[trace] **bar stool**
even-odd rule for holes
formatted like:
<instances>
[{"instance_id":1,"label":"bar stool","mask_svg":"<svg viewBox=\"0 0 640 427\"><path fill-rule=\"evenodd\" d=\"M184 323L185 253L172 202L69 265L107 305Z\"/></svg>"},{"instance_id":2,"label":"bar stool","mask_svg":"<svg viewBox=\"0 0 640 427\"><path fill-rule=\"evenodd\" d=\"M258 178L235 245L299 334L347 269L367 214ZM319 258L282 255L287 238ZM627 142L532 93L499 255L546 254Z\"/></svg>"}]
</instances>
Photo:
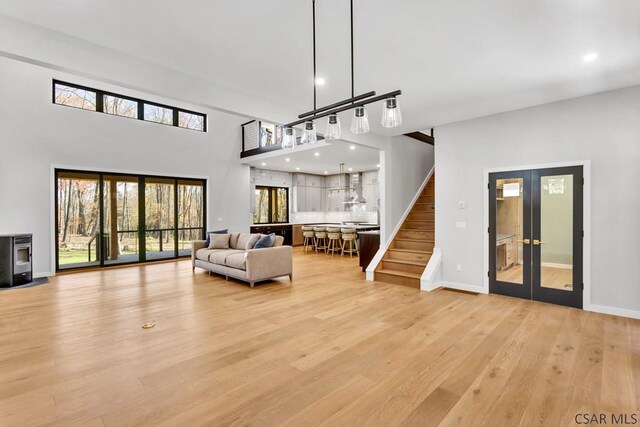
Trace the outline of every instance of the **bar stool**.
<instances>
[{"instance_id":1,"label":"bar stool","mask_svg":"<svg viewBox=\"0 0 640 427\"><path fill-rule=\"evenodd\" d=\"M355 229L349 228L341 228L342 236L342 255L348 252L351 258L353 254L359 255L357 240L357 235ZM349 245L349 249L346 249L347 241Z\"/></svg>"},{"instance_id":2,"label":"bar stool","mask_svg":"<svg viewBox=\"0 0 640 427\"><path fill-rule=\"evenodd\" d=\"M303 249L304 253L307 253L307 248L310 248L309 247L313 250L315 246L315 238L314 227L310 226L303 226L302 229L304 240L303 245Z\"/></svg>"},{"instance_id":3,"label":"bar stool","mask_svg":"<svg viewBox=\"0 0 640 427\"><path fill-rule=\"evenodd\" d=\"M327 233L325 227L314 227L315 241L315 248L316 252L323 250L327 254Z\"/></svg>"},{"instance_id":4,"label":"bar stool","mask_svg":"<svg viewBox=\"0 0 640 427\"><path fill-rule=\"evenodd\" d=\"M326 227L328 242L327 251L331 252L332 257L335 252L341 252L341 241L340 243L341 236L339 227Z\"/></svg>"}]
</instances>

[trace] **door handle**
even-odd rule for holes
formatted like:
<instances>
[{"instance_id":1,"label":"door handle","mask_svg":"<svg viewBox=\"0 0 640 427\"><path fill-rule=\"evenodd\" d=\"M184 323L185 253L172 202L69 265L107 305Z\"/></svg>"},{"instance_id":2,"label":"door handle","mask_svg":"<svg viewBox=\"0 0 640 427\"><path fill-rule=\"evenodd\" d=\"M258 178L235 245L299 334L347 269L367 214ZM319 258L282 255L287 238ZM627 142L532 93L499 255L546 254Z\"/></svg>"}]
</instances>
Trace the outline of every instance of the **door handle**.
<instances>
[{"instance_id":1,"label":"door handle","mask_svg":"<svg viewBox=\"0 0 640 427\"><path fill-rule=\"evenodd\" d=\"M548 243L537 239L534 239L533 242L534 245L540 245Z\"/></svg>"},{"instance_id":2,"label":"door handle","mask_svg":"<svg viewBox=\"0 0 640 427\"><path fill-rule=\"evenodd\" d=\"M523 239L521 240L516 240L516 243L525 243L523 244L527 245L531 243L531 240L527 239Z\"/></svg>"}]
</instances>

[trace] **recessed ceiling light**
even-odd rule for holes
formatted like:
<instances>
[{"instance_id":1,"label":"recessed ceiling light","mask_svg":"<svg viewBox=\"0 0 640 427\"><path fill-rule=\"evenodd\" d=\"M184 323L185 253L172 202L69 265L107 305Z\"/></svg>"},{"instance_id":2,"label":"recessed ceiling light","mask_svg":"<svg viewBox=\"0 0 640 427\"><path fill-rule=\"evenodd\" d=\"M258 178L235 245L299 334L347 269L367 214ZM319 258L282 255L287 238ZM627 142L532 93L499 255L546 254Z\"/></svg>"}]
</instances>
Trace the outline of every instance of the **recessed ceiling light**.
<instances>
[{"instance_id":1,"label":"recessed ceiling light","mask_svg":"<svg viewBox=\"0 0 640 427\"><path fill-rule=\"evenodd\" d=\"M320 156L320 153L319 152L315 152L314 154L316 157Z\"/></svg>"},{"instance_id":2,"label":"recessed ceiling light","mask_svg":"<svg viewBox=\"0 0 640 427\"><path fill-rule=\"evenodd\" d=\"M287 162L290 162L290 158L285 158L286 163Z\"/></svg>"},{"instance_id":3,"label":"recessed ceiling light","mask_svg":"<svg viewBox=\"0 0 640 427\"><path fill-rule=\"evenodd\" d=\"M590 52L583 56L583 62L588 63L595 61L598 57L598 53L594 52Z\"/></svg>"},{"instance_id":4,"label":"recessed ceiling light","mask_svg":"<svg viewBox=\"0 0 640 427\"><path fill-rule=\"evenodd\" d=\"M296 170L300 170L300 167L296 167Z\"/></svg>"},{"instance_id":5,"label":"recessed ceiling light","mask_svg":"<svg viewBox=\"0 0 640 427\"><path fill-rule=\"evenodd\" d=\"M380 164L377 164L376 167L379 168L380 168Z\"/></svg>"},{"instance_id":6,"label":"recessed ceiling light","mask_svg":"<svg viewBox=\"0 0 640 427\"><path fill-rule=\"evenodd\" d=\"M315 80L315 84L318 86L321 86L325 84L326 83L325 79L321 77L317 77Z\"/></svg>"},{"instance_id":7,"label":"recessed ceiling light","mask_svg":"<svg viewBox=\"0 0 640 427\"><path fill-rule=\"evenodd\" d=\"M355 145L351 145L350 148L351 150L355 150L356 149Z\"/></svg>"},{"instance_id":8,"label":"recessed ceiling light","mask_svg":"<svg viewBox=\"0 0 640 427\"><path fill-rule=\"evenodd\" d=\"M324 174L328 174L328 171L324 171Z\"/></svg>"},{"instance_id":9,"label":"recessed ceiling light","mask_svg":"<svg viewBox=\"0 0 640 427\"><path fill-rule=\"evenodd\" d=\"M353 171L353 168L348 168L348 171Z\"/></svg>"},{"instance_id":10,"label":"recessed ceiling light","mask_svg":"<svg viewBox=\"0 0 640 427\"><path fill-rule=\"evenodd\" d=\"M266 166L266 163L262 162L264 163L261 163L262 166Z\"/></svg>"}]
</instances>

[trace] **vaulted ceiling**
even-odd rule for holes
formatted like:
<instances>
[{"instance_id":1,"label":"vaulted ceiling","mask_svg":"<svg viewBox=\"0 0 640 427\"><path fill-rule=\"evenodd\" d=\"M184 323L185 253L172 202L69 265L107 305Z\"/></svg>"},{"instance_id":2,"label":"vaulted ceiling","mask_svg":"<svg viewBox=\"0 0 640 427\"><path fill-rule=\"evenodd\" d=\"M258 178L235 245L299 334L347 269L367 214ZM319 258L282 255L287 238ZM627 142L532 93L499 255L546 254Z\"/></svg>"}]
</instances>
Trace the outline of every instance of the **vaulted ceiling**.
<instances>
[{"instance_id":1,"label":"vaulted ceiling","mask_svg":"<svg viewBox=\"0 0 640 427\"><path fill-rule=\"evenodd\" d=\"M374 132L398 134L456 121L640 83L640 3L636 0L499 0L481 1L459 0L355 0L356 92L403 90L401 101L405 122L402 128L387 130L378 126L380 106L370 106ZM0 0L0 13L167 67L235 90L265 98L291 109L292 116L312 108L311 0L180 0L56 0ZM317 42L318 74L327 80L318 90L319 105L349 97L349 0L317 0ZM582 62L584 54L598 52L598 59L589 63Z\"/></svg>"}]
</instances>

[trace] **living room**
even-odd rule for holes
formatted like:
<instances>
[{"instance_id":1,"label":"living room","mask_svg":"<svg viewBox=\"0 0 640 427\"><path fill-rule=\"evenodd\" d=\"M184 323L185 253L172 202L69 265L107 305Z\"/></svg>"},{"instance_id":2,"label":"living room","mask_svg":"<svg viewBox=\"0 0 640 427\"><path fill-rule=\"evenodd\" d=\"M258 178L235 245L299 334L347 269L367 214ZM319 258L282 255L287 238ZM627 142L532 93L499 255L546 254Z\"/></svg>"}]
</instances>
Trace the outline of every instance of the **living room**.
<instances>
[{"instance_id":1,"label":"living room","mask_svg":"<svg viewBox=\"0 0 640 427\"><path fill-rule=\"evenodd\" d=\"M124 2L50 3L32 0L0 3L0 301L0 425L73 425L244 424L277 425L577 425L589 418L632 421L640 417L640 295L636 220L640 126L640 6L631 0L555 3L372 2L340 0L156 3ZM379 236L365 262L363 232ZM272 139L262 143L262 123Z\"/></svg>"}]
</instances>

